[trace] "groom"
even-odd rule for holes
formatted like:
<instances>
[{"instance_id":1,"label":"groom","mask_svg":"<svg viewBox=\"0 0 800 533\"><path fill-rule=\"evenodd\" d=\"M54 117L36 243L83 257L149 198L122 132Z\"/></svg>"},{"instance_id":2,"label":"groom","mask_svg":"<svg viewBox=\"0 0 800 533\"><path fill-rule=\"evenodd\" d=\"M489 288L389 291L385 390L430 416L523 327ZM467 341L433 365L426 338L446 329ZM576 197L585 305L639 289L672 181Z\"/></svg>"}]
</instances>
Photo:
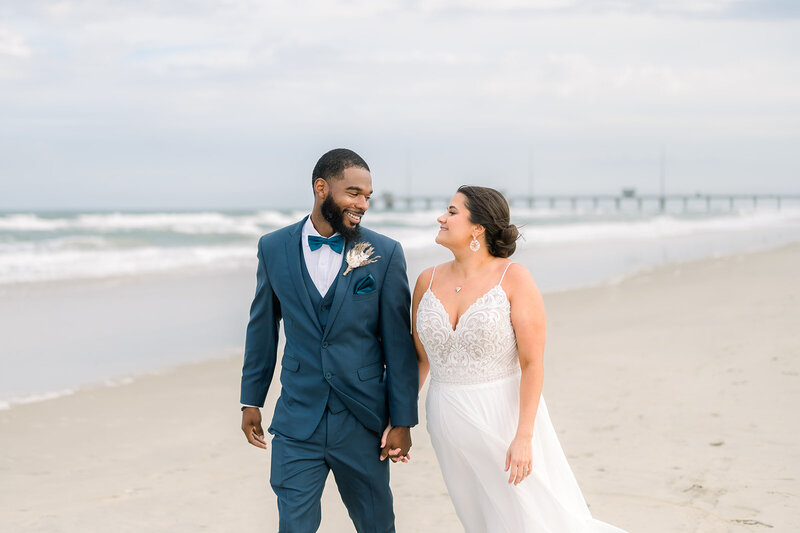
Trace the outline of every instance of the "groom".
<instances>
[{"instance_id":1,"label":"groom","mask_svg":"<svg viewBox=\"0 0 800 533\"><path fill-rule=\"evenodd\" d=\"M372 195L372 179L366 162L352 150L336 149L321 156L312 173L314 204L311 214L299 222L260 237L258 245L257 287L250 311L241 384L242 428L250 444L266 449L259 406L263 406L277 362L278 326L283 319L286 342L280 362L281 391L268 432L273 433L270 482L278 500L280 532L316 532L321 520L320 498L330 469L334 474L340 495L358 532L394 532L394 522L387 456L392 452L392 461L406 455L411 445L410 427L417 424L418 369L410 330L409 293L404 255L399 243L359 225ZM392 423L384 449L379 449L381 434Z\"/></svg>"}]
</instances>

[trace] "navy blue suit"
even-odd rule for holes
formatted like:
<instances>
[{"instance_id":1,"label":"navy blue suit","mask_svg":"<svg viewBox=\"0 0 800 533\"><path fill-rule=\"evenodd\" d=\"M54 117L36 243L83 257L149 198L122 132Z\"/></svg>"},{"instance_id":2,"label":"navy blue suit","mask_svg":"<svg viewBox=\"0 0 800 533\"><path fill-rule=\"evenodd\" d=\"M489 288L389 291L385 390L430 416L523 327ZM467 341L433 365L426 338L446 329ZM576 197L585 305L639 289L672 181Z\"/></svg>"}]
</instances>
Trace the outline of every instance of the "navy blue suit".
<instances>
[{"instance_id":1,"label":"navy blue suit","mask_svg":"<svg viewBox=\"0 0 800 533\"><path fill-rule=\"evenodd\" d=\"M394 531L391 491L389 487L389 461L379 462L379 438L390 417L394 426L413 426L417 424L418 369L410 328L410 295L403 252L399 242L362 227L360 240L373 245L377 262L354 269L344 277L345 261L327 295L319 295L305 271L300 240L304 220L261 237L258 246L257 286L247 331L240 400L245 405L263 406L276 367L279 321L283 319L286 343L281 361L281 391L269 429L273 433L271 483L278 497L281 531L316 531L319 525L319 500L329 470L333 470L339 490L357 531ZM344 256L354 243L347 243Z\"/></svg>"}]
</instances>

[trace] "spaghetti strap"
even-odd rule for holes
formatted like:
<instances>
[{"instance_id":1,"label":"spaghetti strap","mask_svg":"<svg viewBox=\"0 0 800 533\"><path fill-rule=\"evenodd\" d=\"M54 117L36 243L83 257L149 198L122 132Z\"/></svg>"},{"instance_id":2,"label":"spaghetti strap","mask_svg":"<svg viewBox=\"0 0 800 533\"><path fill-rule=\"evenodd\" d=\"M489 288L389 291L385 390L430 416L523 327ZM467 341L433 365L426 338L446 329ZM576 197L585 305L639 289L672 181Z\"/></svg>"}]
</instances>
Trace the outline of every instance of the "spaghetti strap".
<instances>
[{"instance_id":1,"label":"spaghetti strap","mask_svg":"<svg viewBox=\"0 0 800 533\"><path fill-rule=\"evenodd\" d=\"M498 284L498 285L501 284L509 267L513 264L515 263L513 262L509 262L504 271Z\"/></svg>"},{"instance_id":2,"label":"spaghetti strap","mask_svg":"<svg viewBox=\"0 0 800 533\"><path fill-rule=\"evenodd\" d=\"M436 266L434 266L433 269L431 276L431 278L429 284L428 290L430 290L432 285L433 278L435 274Z\"/></svg>"}]
</instances>

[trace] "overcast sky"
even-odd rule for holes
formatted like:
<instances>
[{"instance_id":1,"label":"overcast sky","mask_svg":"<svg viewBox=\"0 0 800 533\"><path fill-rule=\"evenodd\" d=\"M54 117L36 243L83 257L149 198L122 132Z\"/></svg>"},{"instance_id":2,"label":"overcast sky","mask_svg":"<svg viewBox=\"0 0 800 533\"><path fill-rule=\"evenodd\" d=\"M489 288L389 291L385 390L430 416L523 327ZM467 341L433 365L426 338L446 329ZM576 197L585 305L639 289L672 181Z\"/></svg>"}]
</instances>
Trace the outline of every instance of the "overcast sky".
<instances>
[{"instance_id":1,"label":"overcast sky","mask_svg":"<svg viewBox=\"0 0 800 533\"><path fill-rule=\"evenodd\" d=\"M0 208L213 208L305 206L310 200L310 173L316 160L326 149L342 146L357 150L371 165L376 192L448 194L461 183L491 185L513 194L533 192L615 192L627 185L644 192L658 192L660 152L665 151L667 192L800 192L800 2L728 0L574 1L564 0L277 2L240 0L100 1L3 0L0 4Z\"/></svg>"}]
</instances>

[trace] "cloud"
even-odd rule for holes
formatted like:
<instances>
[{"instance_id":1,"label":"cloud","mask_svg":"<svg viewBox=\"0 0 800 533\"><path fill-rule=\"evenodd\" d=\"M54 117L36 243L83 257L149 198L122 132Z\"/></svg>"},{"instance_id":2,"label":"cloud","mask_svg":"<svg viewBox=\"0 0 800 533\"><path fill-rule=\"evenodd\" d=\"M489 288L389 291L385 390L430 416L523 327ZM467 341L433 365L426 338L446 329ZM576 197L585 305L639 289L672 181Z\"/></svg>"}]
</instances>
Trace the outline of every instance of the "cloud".
<instances>
[{"instance_id":1,"label":"cloud","mask_svg":"<svg viewBox=\"0 0 800 533\"><path fill-rule=\"evenodd\" d=\"M0 28L0 56L9 56L13 58L27 58L31 56L31 50L21 35L15 34L6 29Z\"/></svg>"},{"instance_id":2,"label":"cloud","mask_svg":"<svg viewBox=\"0 0 800 533\"><path fill-rule=\"evenodd\" d=\"M663 15L686 18L735 18L758 19L800 17L800 3L793 0L498 0L491 2L480 0L430 0L420 4L422 10L428 12L438 12L452 15L474 13L481 13L486 15L509 14L550 14L573 15L590 13L597 14L609 13L647 15Z\"/></svg>"},{"instance_id":3,"label":"cloud","mask_svg":"<svg viewBox=\"0 0 800 533\"><path fill-rule=\"evenodd\" d=\"M618 174L610 183L638 175L640 166L620 164L633 153L684 143L706 148L704 169L719 164L719 176L745 175L745 168L728 155L748 142L774 144L769 156L789 168L798 168L789 147L800 141L800 66L795 55L799 19L780 17L792 8L777 2L718 1L625 1L469 2L349 2L267 3L248 0L141 2L12 0L2 7L8 30L0 30L0 74L3 78L0 135L14 142L0 148L0 175L49 176L55 167L78 182L86 175L112 175L134 180L147 173L183 181L213 171L256 180L261 169L278 159L304 162L329 145L367 146L403 175L405 147L410 146L427 167L443 175L479 175L491 172L499 158L491 152L520 151L518 172L526 174L528 146L536 143L543 174L565 176L559 184L565 188L582 173L597 175L597 158L610 157ZM39 165L26 164L39 156ZM504 175L515 175L510 165Z\"/></svg>"}]
</instances>

